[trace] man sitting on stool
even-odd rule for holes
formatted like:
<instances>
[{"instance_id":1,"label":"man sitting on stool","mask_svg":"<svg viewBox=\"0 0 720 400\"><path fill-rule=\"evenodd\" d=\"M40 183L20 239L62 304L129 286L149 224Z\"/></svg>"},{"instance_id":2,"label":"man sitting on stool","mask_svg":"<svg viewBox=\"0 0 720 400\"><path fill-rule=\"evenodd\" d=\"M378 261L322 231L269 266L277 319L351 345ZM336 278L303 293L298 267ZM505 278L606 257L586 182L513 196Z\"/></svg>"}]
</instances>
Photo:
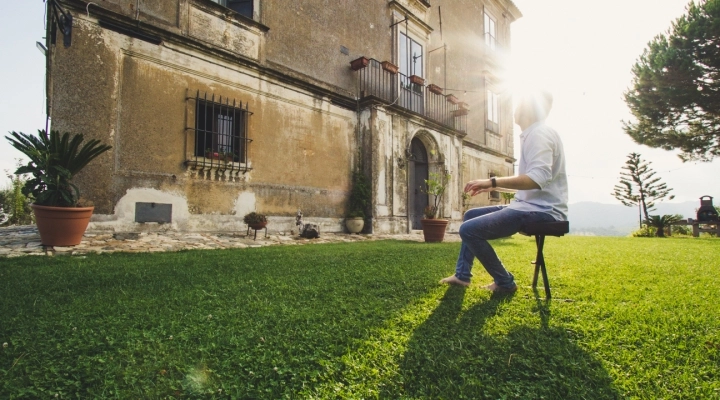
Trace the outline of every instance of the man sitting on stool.
<instances>
[{"instance_id":1,"label":"man sitting on stool","mask_svg":"<svg viewBox=\"0 0 720 400\"><path fill-rule=\"evenodd\" d=\"M527 224L567 220L567 208L568 190L563 145L556 131L544 123L552 106L552 96L547 91L521 97L514 113L515 122L522 130L521 139L521 151L518 176L472 180L465 185L464 192L474 196L479 193L493 191L497 188L516 189L515 199L507 206L494 206L475 208L466 212L459 232L462 242L455 274L440 281L442 283L469 286L472 275L471 270L475 256L495 281L483 288L497 292L515 292L517 288L513 275L506 270L488 241L509 236L518 232Z\"/></svg>"}]
</instances>

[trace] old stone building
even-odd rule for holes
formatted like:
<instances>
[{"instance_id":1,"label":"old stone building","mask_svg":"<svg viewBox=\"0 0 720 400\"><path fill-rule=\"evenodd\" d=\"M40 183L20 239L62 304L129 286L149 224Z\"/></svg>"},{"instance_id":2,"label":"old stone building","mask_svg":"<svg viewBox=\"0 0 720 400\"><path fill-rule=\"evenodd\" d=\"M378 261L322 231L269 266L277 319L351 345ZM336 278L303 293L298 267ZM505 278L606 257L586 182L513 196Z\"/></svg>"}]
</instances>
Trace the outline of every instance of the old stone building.
<instances>
[{"instance_id":1,"label":"old stone building","mask_svg":"<svg viewBox=\"0 0 720 400\"><path fill-rule=\"evenodd\" d=\"M457 226L467 205L461 191L466 179L513 174L512 109L502 78L510 40L510 24L521 15L511 0L367 0L363 1L277 0L48 0L47 94L51 129L81 133L114 146L75 179L84 197L95 202L94 227L122 231L152 229L205 230L243 230L242 215L253 210L269 215L271 231L291 231L297 210L327 231L341 231L354 170L361 169L370 180L372 195L368 229L377 232L404 232L419 228L419 220L429 199L420 189L431 172L452 176L440 212ZM501 203L500 196L483 194L472 199L473 204Z\"/></svg>"}]
</instances>

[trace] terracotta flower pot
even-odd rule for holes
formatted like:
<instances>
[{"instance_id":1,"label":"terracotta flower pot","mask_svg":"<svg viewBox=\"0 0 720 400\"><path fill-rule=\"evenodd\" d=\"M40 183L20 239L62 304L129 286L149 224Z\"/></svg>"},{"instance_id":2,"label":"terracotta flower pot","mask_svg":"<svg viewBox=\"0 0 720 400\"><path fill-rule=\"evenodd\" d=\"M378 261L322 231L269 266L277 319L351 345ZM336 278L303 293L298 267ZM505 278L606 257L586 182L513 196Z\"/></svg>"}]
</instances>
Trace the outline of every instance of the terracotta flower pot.
<instances>
[{"instance_id":1,"label":"terracotta flower pot","mask_svg":"<svg viewBox=\"0 0 720 400\"><path fill-rule=\"evenodd\" d=\"M35 215L36 221L42 244L46 246L72 246L80 244L89 223L94 207L59 207L41 206L33 204L31 206Z\"/></svg>"},{"instance_id":2,"label":"terracotta flower pot","mask_svg":"<svg viewBox=\"0 0 720 400\"><path fill-rule=\"evenodd\" d=\"M434 84L430 84L428 87L429 91L436 94L441 95L442 95L443 91L444 90L440 87Z\"/></svg>"},{"instance_id":3,"label":"terracotta flower pot","mask_svg":"<svg viewBox=\"0 0 720 400\"><path fill-rule=\"evenodd\" d=\"M351 68L353 71L357 71L364 68L368 66L369 62L369 59L365 57L360 57L350 62Z\"/></svg>"},{"instance_id":4,"label":"terracotta flower pot","mask_svg":"<svg viewBox=\"0 0 720 400\"><path fill-rule=\"evenodd\" d=\"M426 242L442 242L444 238L445 231L449 222L448 220L444 219L421 219L421 223L424 237Z\"/></svg>"},{"instance_id":5,"label":"terracotta flower pot","mask_svg":"<svg viewBox=\"0 0 720 400\"><path fill-rule=\"evenodd\" d=\"M450 94L446 96L446 100L451 103L453 104L457 104L459 101L459 99L455 96L452 94Z\"/></svg>"},{"instance_id":6,"label":"terracotta flower pot","mask_svg":"<svg viewBox=\"0 0 720 400\"><path fill-rule=\"evenodd\" d=\"M397 74L399 70L399 67L395 65L388 61L383 61L381 64L383 69L393 74Z\"/></svg>"},{"instance_id":7,"label":"terracotta flower pot","mask_svg":"<svg viewBox=\"0 0 720 400\"><path fill-rule=\"evenodd\" d=\"M453 116L456 117L467 115L468 115L468 111L469 110L465 109L460 108L462 109L453 110Z\"/></svg>"},{"instance_id":8,"label":"terracotta flower pot","mask_svg":"<svg viewBox=\"0 0 720 400\"><path fill-rule=\"evenodd\" d=\"M409 77L411 83L418 85L424 85L425 81L425 79L419 76L415 75L411 75L410 78Z\"/></svg>"}]
</instances>

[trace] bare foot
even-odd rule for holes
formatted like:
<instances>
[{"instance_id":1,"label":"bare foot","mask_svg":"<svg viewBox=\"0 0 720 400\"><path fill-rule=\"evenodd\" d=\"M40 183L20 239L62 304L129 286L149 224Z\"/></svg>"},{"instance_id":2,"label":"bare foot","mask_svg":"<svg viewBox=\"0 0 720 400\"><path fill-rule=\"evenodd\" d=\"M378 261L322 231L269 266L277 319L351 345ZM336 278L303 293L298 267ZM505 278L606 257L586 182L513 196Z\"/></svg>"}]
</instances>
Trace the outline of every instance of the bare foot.
<instances>
[{"instance_id":1,"label":"bare foot","mask_svg":"<svg viewBox=\"0 0 720 400\"><path fill-rule=\"evenodd\" d=\"M517 286L510 288L501 287L497 285L494 282L481 288L488 290L492 292L503 293L511 293L517 291Z\"/></svg>"},{"instance_id":2,"label":"bare foot","mask_svg":"<svg viewBox=\"0 0 720 400\"><path fill-rule=\"evenodd\" d=\"M453 275L439 281L439 283L443 284L456 285L468 287L471 283L463 281L459 279L454 275Z\"/></svg>"}]
</instances>

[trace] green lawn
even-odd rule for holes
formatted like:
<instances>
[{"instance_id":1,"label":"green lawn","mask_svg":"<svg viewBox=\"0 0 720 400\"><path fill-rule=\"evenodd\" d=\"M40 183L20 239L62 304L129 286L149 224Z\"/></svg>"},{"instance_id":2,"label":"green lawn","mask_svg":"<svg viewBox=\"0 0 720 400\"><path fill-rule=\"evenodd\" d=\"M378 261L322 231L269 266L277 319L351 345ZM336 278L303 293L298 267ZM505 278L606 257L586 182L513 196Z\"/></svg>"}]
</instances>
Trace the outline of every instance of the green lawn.
<instances>
[{"instance_id":1,"label":"green lawn","mask_svg":"<svg viewBox=\"0 0 720 400\"><path fill-rule=\"evenodd\" d=\"M478 287L490 280L477 263L474 283L467 289L443 287L436 281L452 273L459 244L430 244L393 241L152 254L124 254L0 259L0 341L9 344L0 350L0 398L103 398L238 398L271 399L287 398L478 399L611 399L615 398L668 399L720 398L720 239L548 237L545 251L554 298L550 303L538 300L529 288L535 248L532 239L520 236L496 242L496 249L518 280L521 290L512 297L492 296Z\"/></svg>"}]
</instances>

